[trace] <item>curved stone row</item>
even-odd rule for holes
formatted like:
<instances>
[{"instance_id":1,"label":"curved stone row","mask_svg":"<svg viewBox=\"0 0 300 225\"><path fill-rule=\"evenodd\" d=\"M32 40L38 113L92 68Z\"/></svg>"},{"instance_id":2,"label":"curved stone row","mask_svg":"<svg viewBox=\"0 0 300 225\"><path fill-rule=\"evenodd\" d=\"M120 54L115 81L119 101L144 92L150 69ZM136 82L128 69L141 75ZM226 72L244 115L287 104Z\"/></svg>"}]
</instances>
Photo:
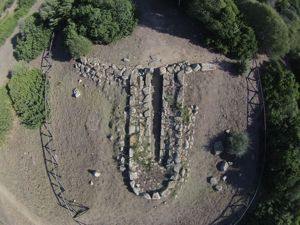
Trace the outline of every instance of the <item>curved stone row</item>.
<instances>
[{"instance_id":1,"label":"curved stone row","mask_svg":"<svg viewBox=\"0 0 300 225\"><path fill-rule=\"evenodd\" d=\"M198 106L187 106L184 101L185 76L193 72L202 71L210 71L216 69L214 64L191 64L184 62L164 66L156 69L150 68L143 68L139 66L132 68L110 64L104 64L95 59L89 59L83 58L73 66L75 67L82 77L92 80L99 86L104 88L107 85L115 84L127 90L127 105L124 111L124 122L123 127L117 127L117 145L119 152L118 158L120 171L128 178L129 185L135 194L149 200L156 200L176 195L189 175L190 170L189 165L189 151L193 145L194 135L195 116L198 112ZM159 75L161 93L155 91L152 84L154 79L158 78ZM154 129L155 115L160 119L160 130ZM158 98L161 103L160 109L154 108L153 105Z\"/></svg>"}]
</instances>

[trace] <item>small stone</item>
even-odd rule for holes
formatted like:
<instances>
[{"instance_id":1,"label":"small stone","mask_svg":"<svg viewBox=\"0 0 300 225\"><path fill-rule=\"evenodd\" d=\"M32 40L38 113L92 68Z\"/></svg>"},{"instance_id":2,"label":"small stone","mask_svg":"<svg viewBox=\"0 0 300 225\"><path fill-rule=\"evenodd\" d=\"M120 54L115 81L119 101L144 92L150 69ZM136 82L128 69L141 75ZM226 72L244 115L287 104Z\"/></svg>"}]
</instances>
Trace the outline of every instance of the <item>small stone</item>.
<instances>
[{"instance_id":1,"label":"small stone","mask_svg":"<svg viewBox=\"0 0 300 225\"><path fill-rule=\"evenodd\" d=\"M89 183L92 187L94 185L93 181L89 181Z\"/></svg>"},{"instance_id":2,"label":"small stone","mask_svg":"<svg viewBox=\"0 0 300 225\"><path fill-rule=\"evenodd\" d=\"M156 193L153 193L152 198L153 200L157 200L161 199L161 197L159 193L158 192L154 192Z\"/></svg>"}]
</instances>

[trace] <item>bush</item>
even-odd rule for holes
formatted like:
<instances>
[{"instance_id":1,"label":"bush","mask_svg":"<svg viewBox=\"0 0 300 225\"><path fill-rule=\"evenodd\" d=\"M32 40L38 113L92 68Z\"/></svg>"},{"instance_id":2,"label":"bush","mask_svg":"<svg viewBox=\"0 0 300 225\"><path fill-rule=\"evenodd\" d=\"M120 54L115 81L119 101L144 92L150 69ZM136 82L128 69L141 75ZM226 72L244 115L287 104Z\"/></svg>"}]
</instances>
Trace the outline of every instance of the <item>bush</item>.
<instances>
[{"instance_id":1,"label":"bush","mask_svg":"<svg viewBox=\"0 0 300 225\"><path fill-rule=\"evenodd\" d=\"M242 61L238 61L236 65L237 65L237 70L238 74L244 77L248 76L250 72L250 62L247 60L240 60Z\"/></svg>"},{"instance_id":2,"label":"bush","mask_svg":"<svg viewBox=\"0 0 300 225\"><path fill-rule=\"evenodd\" d=\"M44 28L40 23L39 25L39 21L37 17L32 16L27 19L26 19L24 27L21 28L21 33L19 38L18 38L16 47L15 52L15 56L17 60L23 60L28 62L36 58L48 45L51 34L51 30Z\"/></svg>"},{"instance_id":3,"label":"bush","mask_svg":"<svg viewBox=\"0 0 300 225\"><path fill-rule=\"evenodd\" d=\"M135 18L135 9L133 4L131 0L107 0L101 1L83 0L79 0L75 2L74 10L72 12L72 16L73 20L78 27L78 33L92 40L93 42L101 44L108 44L119 39L128 35L132 32L137 22Z\"/></svg>"},{"instance_id":4,"label":"bush","mask_svg":"<svg viewBox=\"0 0 300 225\"><path fill-rule=\"evenodd\" d=\"M247 133L245 132L234 132L227 138L226 143L226 148L229 154L235 155L239 157L243 156L247 151L249 147L249 137Z\"/></svg>"},{"instance_id":5,"label":"bush","mask_svg":"<svg viewBox=\"0 0 300 225\"><path fill-rule=\"evenodd\" d=\"M22 124L29 128L36 128L40 127L45 120L44 96L45 90L45 78L41 70L37 69L32 69L23 63L16 65L13 71L11 80L9 81L8 86L9 94L11 98L13 106L18 116L20 117Z\"/></svg>"},{"instance_id":6,"label":"bush","mask_svg":"<svg viewBox=\"0 0 300 225\"><path fill-rule=\"evenodd\" d=\"M7 92L5 88L0 88L0 145L4 141L7 134L11 128L13 119L11 104L11 103L7 94Z\"/></svg>"},{"instance_id":7,"label":"bush","mask_svg":"<svg viewBox=\"0 0 300 225\"><path fill-rule=\"evenodd\" d=\"M80 35L76 32L76 25L73 23L72 23L66 28L65 32L66 36L66 40L65 42L67 46L72 57L77 58L81 57L79 56L84 56L88 54L92 47L92 45L91 41L84 37Z\"/></svg>"}]
</instances>

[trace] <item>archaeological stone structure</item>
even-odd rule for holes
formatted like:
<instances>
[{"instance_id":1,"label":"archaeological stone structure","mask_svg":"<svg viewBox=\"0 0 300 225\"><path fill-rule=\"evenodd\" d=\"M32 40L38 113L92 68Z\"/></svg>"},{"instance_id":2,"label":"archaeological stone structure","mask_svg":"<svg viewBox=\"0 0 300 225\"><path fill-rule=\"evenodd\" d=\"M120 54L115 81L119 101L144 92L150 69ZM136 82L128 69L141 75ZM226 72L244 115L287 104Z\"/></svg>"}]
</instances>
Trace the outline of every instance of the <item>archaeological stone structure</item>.
<instances>
[{"instance_id":1,"label":"archaeological stone structure","mask_svg":"<svg viewBox=\"0 0 300 225\"><path fill-rule=\"evenodd\" d=\"M164 66L159 68L143 68L142 66L130 67L102 63L97 59L92 59L82 58L73 65L82 78L91 79L101 89L107 85L114 85L125 90L127 101L124 111L124 122L117 129L116 147L118 152L118 167L128 182L130 188L134 194L148 200L154 200L165 199L176 195L188 177L190 172L189 163L189 153L194 141L193 137L194 133L195 116L198 112L198 108L196 105L188 106L185 102L185 78L191 73L201 71L208 71L215 69L215 65L206 63L204 64L190 64L187 62L182 62Z\"/></svg>"}]
</instances>

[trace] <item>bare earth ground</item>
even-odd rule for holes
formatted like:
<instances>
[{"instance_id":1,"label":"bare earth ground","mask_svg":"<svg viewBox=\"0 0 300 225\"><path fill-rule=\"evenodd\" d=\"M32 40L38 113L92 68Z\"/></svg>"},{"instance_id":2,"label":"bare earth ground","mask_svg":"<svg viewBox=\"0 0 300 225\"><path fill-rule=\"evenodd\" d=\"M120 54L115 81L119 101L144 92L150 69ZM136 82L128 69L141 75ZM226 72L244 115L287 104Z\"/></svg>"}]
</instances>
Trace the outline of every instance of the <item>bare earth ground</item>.
<instances>
[{"instance_id":1,"label":"bare earth ground","mask_svg":"<svg viewBox=\"0 0 300 225\"><path fill-rule=\"evenodd\" d=\"M113 106L123 106L125 95L117 88L109 88L103 93L93 84L87 81L79 85L77 81L79 77L73 70L69 62L55 61L51 74L51 111L55 141L61 173L67 190L67 197L90 207L89 211L81 217L83 221L94 225L208 225L224 210L237 187L252 187L255 181L256 161L255 150L246 156L242 176L237 178L237 172L232 172L229 177L229 184L224 186L224 191L220 193L214 192L207 182L207 176L220 176L215 167L219 159L210 154L212 140L226 129L246 129L247 115L247 95L245 79L232 76L221 68L214 72L205 74L200 72L189 75L186 99L188 103L199 105L199 113L196 119L195 142L191 154L191 175L176 199L164 203L146 201L129 192L113 158L114 153L112 143L106 138L111 132L107 126L112 117ZM138 6L142 16L140 24L131 36L108 46L96 46L90 56L101 58L103 62L121 64L121 58L129 57L131 65L142 65L155 67L184 60L191 62L210 62L227 59L220 55L212 53L192 42L199 32L194 23L178 13L176 9L168 9L157 0L146 1L138 0ZM66 211L58 206L51 190L43 163L41 146L38 131L29 131L17 124L6 145L0 148L1 153L0 164L0 183L5 185L5 189L16 197L10 202L16 213L27 219L29 224L69 225L73 224ZM0 216L4 215L3 224L8 225L13 224L20 225L27 224L17 216L13 221L11 211L2 206ZM74 87L81 89L82 96L76 100L70 96ZM100 178L93 178L86 170L96 169L101 172ZM94 187L88 184L89 180L94 180ZM0 202L3 198L0 184ZM61 55L53 55L57 59L62 59ZM55 49L60 49L60 44L56 43ZM33 63L38 65L39 59Z\"/></svg>"}]
</instances>

